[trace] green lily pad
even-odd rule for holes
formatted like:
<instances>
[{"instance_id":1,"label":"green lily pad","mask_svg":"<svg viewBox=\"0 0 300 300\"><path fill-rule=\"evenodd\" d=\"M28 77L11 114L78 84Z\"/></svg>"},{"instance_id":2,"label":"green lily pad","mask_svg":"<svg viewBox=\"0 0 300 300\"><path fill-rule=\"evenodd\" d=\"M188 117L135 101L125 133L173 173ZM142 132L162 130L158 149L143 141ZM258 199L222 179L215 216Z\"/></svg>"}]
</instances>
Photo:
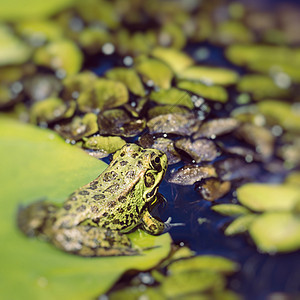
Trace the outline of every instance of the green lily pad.
<instances>
[{"instance_id":1,"label":"green lily pad","mask_svg":"<svg viewBox=\"0 0 300 300\"><path fill-rule=\"evenodd\" d=\"M54 0L45 2L38 0L15 0L9 1L1 0L0 3L1 10L0 11L0 19L10 21L17 21L21 19L26 19L39 18L46 17L52 15L69 6L76 1L72 0Z\"/></svg>"},{"instance_id":2,"label":"green lily pad","mask_svg":"<svg viewBox=\"0 0 300 300\"><path fill-rule=\"evenodd\" d=\"M182 81L177 84L178 88L186 90L208 99L217 101L222 102L227 102L228 98L227 90L220 86L207 85L203 83L199 82L186 81Z\"/></svg>"},{"instance_id":3,"label":"green lily pad","mask_svg":"<svg viewBox=\"0 0 300 300\"><path fill-rule=\"evenodd\" d=\"M257 217L257 215L253 214L245 214L247 215L243 215L235 219L232 223L228 225L224 232L225 234L225 235L229 236L245 232L245 231L249 230L249 228L252 223Z\"/></svg>"},{"instance_id":4,"label":"green lily pad","mask_svg":"<svg viewBox=\"0 0 300 300\"><path fill-rule=\"evenodd\" d=\"M193 59L183 52L173 48L169 48L157 47L151 52L151 55L163 61L170 66L175 73L178 73L182 71L193 64Z\"/></svg>"},{"instance_id":5,"label":"green lily pad","mask_svg":"<svg viewBox=\"0 0 300 300\"><path fill-rule=\"evenodd\" d=\"M239 82L237 86L238 91L243 92L248 92L252 94L254 99L256 100L260 100L265 98L276 97L284 97L288 95L288 90L280 87L276 85L274 81L269 76L263 75L254 74L250 74L242 77Z\"/></svg>"},{"instance_id":6,"label":"green lily pad","mask_svg":"<svg viewBox=\"0 0 300 300\"><path fill-rule=\"evenodd\" d=\"M245 207L240 205L234 204L219 204L211 207L211 209L218 213L219 213L226 216L236 216L248 214L250 211Z\"/></svg>"},{"instance_id":7,"label":"green lily pad","mask_svg":"<svg viewBox=\"0 0 300 300\"><path fill-rule=\"evenodd\" d=\"M256 218L250 226L249 232L252 238L259 249L264 252L274 253L279 252L288 252L296 250L300 248L300 220L299 216L290 212L267 212Z\"/></svg>"},{"instance_id":8,"label":"green lily pad","mask_svg":"<svg viewBox=\"0 0 300 300\"><path fill-rule=\"evenodd\" d=\"M146 58L148 59L143 59L136 64L135 68L140 75L141 75L143 80L145 84L149 84L149 81L152 81L154 85L164 89L169 89L171 85L171 81L173 77L173 73L171 69L164 63L160 61L161 60Z\"/></svg>"},{"instance_id":9,"label":"green lily pad","mask_svg":"<svg viewBox=\"0 0 300 300\"><path fill-rule=\"evenodd\" d=\"M0 116L0 152L2 161L1 174L1 195L0 199L1 215L1 228L0 233L1 245L6 245L0 248L1 266L0 275L2 279L0 283L1 296L7 299L91 299L105 293L124 271L131 269L145 270L154 266L168 254L170 249L170 236L166 234L156 237L137 231L130 235L134 243L143 248L152 247L150 251L145 251L143 255L131 257L84 258L62 252L51 245L36 239L29 239L19 232L16 226L16 215L19 203L27 204L41 198L53 199L54 202L62 202L72 191L92 180L102 172L106 165L102 162L87 155L80 149L70 146L61 138L51 131L19 123ZM18 284L16 289L16 279Z\"/></svg>"},{"instance_id":10,"label":"green lily pad","mask_svg":"<svg viewBox=\"0 0 300 300\"><path fill-rule=\"evenodd\" d=\"M39 65L46 66L55 70L63 71L65 73L62 75L72 75L77 73L81 68L83 60L83 56L80 50L75 43L70 40L65 39L54 41L42 47L37 50L34 56L34 62Z\"/></svg>"},{"instance_id":11,"label":"green lily pad","mask_svg":"<svg viewBox=\"0 0 300 300\"><path fill-rule=\"evenodd\" d=\"M25 62L30 58L31 52L32 52L30 47L29 47L23 42L15 36L9 28L1 24L0 25L0 66L2 66L14 64L21 64ZM0 12L2 10L2 6L1 8Z\"/></svg>"},{"instance_id":12,"label":"green lily pad","mask_svg":"<svg viewBox=\"0 0 300 300\"><path fill-rule=\"evenodd\" d=\"M257 104L259 112L263 114L267 119L268 122L272 124L277 124L283 127L284 129L293 131L294 132L300 132L300 114L298 109L292 105L288 103L282 101L274 100L266 100Z\"/></svg>"},{"instance_id":13,"label":"green lily pad","mask_svg":"<svg viewBox=\"0 0 300 300\"><path fill-rule=\"evenodd\" d=\"M206 255L202 255L200 256L196 256L191 258L179 260L174 262L168 266L168 270L173 274L178 273L189 271L204 270L230 274L237 271L239 268L238 264L226 258L220 256Z\"/></svg>"},{"instance_id":14,"label":"green lily pad","mask_svg":"<svg viewBox=\"0 0 300 300\"><path fill-rule=\"evenodd\" d=\"M193 66L184 70L177 75L181 79L200 81L211 84L228 85L236 83L238 80L238 73L232 70L228 69L211 67L201 66Z\"/></svg>"},{"instance_id":15,"label":"green lily pad","mask_svg":"<svg viewBox=\"0 0 300 300\"><path fill-rule=\"evenodd\" d=\"M192 110L194 106L190 96L188 93L175 88L171 88L167 90L152 91L150 95L150 99L160 104L179 106L184 106Z\"/></svg>"},{"instance_id":16,"label":"green lily pad","mask_svg":"<svg viewBox=\"0 0 300 300\"><path fill-rule=\"evenodd\" d=\"M90 112L96 109L100 110L110 108L116 107L126 103L129 97L127 88L123 83L115 80L105 79L100 78L93 82L91 88L83 91L78 98L78 104L80 111L85 112Z\"/></svg>"},{"instance_id":17,"label":"green lily pad","mask_svg":"<svg viewBox=\"0 0 300 300\"><path fill-rule=\"evenodd\" d=\"M145 91L142 83L138 75L135 70L131 69L124 68L118 67L120 68L115 68L110 70L105 74L107 78L119 81L125 84L130 91L135 94L141 96L145 96Z\"/></svg>"},{"instance_id":18,"label":"green lily pad","mask_svg":"<svg viewBox=\"0 0 300 300\"><path fill-rule=\"evenodd\" d=\"M296 187L291 185L279 184L269 184L249 183L242 186L237 189L237 196L240 202L247 207L254 211L262 212L263 211L288 211L292 210L298 201L300 197L300 186Z\"/></svg>"}]
</instances>

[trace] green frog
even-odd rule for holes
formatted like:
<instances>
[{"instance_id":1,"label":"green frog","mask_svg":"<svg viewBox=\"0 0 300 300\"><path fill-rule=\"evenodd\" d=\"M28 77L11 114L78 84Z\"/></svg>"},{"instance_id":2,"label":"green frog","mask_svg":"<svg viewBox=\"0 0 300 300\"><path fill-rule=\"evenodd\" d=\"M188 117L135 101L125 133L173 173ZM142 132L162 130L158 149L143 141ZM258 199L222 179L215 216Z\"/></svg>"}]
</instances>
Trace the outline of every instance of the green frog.
<instances>
[{"instance_id":1,"label":"green frog","mask_svg":"<svg viewBox=\"0 0 300 300\"><path fill-rule=\"evenodd\" d=\"M126 234L139 226L152 235L158 235L169 230L170 225L169 220L165 223L152 216L151 212L161 203L165 201L163 196L158 193L158 188L165 174L167 167L167 156L162 152L155 149L145 149L135 144L127 144L114 154L111 162L107 169L91 182L78 189L70 195L61 207L46 201L39 201L19 210L18 217L18 226L27 236L38 236L53 243L57 247L67 252L83 256L140 255L140 250L133 247L130 240Z\"/></svg>"}]
</instances>

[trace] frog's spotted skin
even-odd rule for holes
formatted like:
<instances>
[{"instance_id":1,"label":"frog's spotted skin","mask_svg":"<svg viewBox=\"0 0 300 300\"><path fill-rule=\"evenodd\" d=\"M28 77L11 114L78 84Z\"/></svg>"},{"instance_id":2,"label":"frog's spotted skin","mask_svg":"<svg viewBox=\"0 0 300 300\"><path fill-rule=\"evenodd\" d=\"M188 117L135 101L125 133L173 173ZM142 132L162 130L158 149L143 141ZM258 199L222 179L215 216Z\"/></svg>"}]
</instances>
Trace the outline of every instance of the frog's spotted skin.
<instances>
[{"instance_id":1,"label":"frog's spotted skin","mask_svg":"<svg viewBox=\"0 0 300 300\"><path fill-rule=\"evenodd\" d=\"M72 193L61 208L45 202L37 202L20 211L18 217L19 228L28 235L36 235L44 237L63 250L85 256L120 255L128 255L139 254L138 250L131 247L130 239L123 232L128 232L140 224L148 232L152 234L161 234L165 228L165 224L151 216L150 211L162 201L163 197L158 197L157 189L163 178L167 167L167 157L163 152L153 149L144 149L134 144L127 144L114 154L112 162L102 174L90 183Z\"/></svg>"}]
</instances>

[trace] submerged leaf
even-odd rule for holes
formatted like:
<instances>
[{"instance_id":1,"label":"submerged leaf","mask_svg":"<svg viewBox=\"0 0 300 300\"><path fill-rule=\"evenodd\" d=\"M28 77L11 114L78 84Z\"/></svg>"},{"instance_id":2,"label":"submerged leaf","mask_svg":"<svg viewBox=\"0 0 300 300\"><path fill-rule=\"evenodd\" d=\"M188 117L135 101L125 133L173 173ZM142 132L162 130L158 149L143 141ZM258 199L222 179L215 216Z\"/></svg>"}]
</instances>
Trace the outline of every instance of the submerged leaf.
<instances>
[{"instance_id":1,"label":"submerged leaf","mask_svg":"<svg viewBox=\"0 0 300 300\"><path fill-rule=\"evenodd\" d=\"M198 189L198 190L204 199L208 201L214 201L222 197L227 194L230 190L231 189L231 185L230 181L221 181L215 178L207 178L209 179L204 179L201 183Z\"/></svg>"},{"instance_id":2,"label":"submerged leaf","mask_svg":"<svg viewBox=\"0 0 300 300\"><path fill-rule=\"evenodd\" d=\"M243 233L248 230L251 225L258 216L259 215L251 214L245 214L247 215L243 215L235 219L232 223L228 225L224 232L225 234L225 235L229 236L237 234Z\"/></svg>"}]
</instances>

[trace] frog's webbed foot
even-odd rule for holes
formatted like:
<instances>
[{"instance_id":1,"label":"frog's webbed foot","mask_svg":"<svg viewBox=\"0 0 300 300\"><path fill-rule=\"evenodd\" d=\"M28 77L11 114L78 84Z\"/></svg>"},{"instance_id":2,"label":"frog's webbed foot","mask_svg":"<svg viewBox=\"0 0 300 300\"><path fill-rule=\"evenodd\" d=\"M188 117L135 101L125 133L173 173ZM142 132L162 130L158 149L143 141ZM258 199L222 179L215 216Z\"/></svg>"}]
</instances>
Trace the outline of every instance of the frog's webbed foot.
<instances>
[{"instance_id":1,"label":"frog's webbed foot","mask_svg":"<svg viewBox=\"0 0 300 300\"><path fill-rule=\"evenodd\" d=\"M87 257L104 256L136 255L141 254L140 250L132 247L130 239L124 234L117 231L99 227L83 226L78 226L71 228L61 228L56 231L52 238L52 243L57 247L67 252Z\"/></svg>"},{"instance_id":2,"label":"frog's webbed foot","mask_svg":"<svg viewBox=\"0 0 300 300\"><path fill-rule=\"evenodd\" d=\"M47 235L44 231L47 222L51 222L51 219L56 211L57 211L58 207L43 200L41 200L26 206L19 206L17 216L17 224L21 231L26 235L30 237L37 236L41 236L47 239Z\"/></svg>"},{"instance_id":3,"label":"frog's webbed foot","mask_svg":"<svg viewBox=\"0 0 300 300\"><path fill-rule=\"evenodd\" d=\"M185 226L185 223L171 223L172 218L170 216L165 223L164 221L164 231L161 233L165 233L168 232L171 228L179 226Z\"/></svg>"}]
</instances>

